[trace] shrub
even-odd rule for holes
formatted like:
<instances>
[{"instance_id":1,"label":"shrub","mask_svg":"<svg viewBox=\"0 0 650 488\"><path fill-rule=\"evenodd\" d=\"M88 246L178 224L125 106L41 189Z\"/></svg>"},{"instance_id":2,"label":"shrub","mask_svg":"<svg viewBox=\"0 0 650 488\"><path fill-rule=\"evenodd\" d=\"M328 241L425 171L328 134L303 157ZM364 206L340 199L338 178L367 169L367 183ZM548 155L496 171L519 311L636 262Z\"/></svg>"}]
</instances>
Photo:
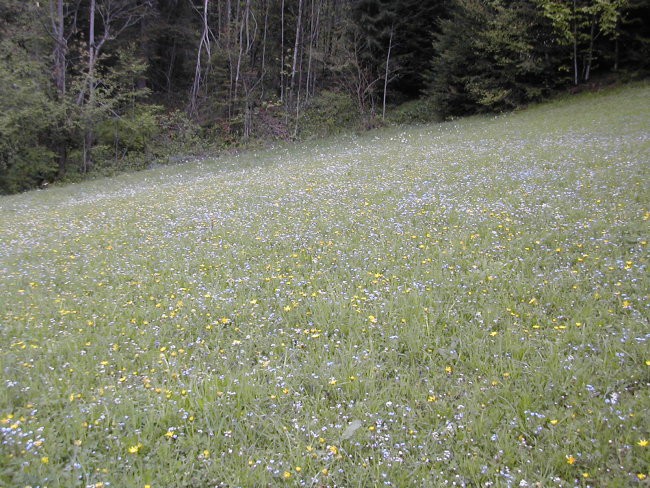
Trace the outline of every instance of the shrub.
<instances>
[{"instance_id":1,"label":"shrub","mask_svg":"<svg viewBox=\"0 0 650 488\"><path fill-rule=\"evenodd\" d=\"M360 123L360 118L357 107L353 99L348 95L343 93L332 91L324 91L309 101L299 121L300 135L304 137L324 136L332 134L336 134L357 127Z\"/></svg>"}]
</instances>

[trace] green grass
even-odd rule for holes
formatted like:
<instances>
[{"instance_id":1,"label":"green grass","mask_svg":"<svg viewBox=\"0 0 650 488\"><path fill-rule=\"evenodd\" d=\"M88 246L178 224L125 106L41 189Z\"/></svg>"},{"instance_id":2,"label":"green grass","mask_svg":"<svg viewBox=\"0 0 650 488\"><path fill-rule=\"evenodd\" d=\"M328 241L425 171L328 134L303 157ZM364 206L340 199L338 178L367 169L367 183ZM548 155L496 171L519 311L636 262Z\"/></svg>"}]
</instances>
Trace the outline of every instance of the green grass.
<instances>
[{"instance_id":1,"label":"green grass","mask_svg":"<svg viewBox=\"0 0 650 488\"><path fill-rule=\"evenodd\" d=\"M648 255L650 156L650 86L643 84L604 93L583 95L511 115L376 132L100 180L0 199L0 486L16 487L377 486L625 486L649 483L650 352Z\"/></svg>"}]
</instances>

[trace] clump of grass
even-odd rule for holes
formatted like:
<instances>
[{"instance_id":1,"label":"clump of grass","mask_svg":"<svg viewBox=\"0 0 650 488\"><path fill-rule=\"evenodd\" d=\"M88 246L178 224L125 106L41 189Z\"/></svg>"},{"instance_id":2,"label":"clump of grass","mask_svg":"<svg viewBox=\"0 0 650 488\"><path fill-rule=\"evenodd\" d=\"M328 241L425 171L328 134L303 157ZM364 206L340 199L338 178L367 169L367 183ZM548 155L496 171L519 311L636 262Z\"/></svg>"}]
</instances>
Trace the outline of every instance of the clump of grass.
<instances>
[{"instance_id":1,"label":"clump of grass","mask_svg":"<svg viewBox=\"0 0 650 488\"><path fill-rule=\"evenodd\" d=\"M0 358L4 387L0 391L0 484L11 486L530 486L620 486L647 482L650 357L648 353L648 104L648 87L640 85L613 93L601 93L498 118L477 118L410 129L388 129L364 135L136 174L0 199Z\"/></svg>"}]
</instances>

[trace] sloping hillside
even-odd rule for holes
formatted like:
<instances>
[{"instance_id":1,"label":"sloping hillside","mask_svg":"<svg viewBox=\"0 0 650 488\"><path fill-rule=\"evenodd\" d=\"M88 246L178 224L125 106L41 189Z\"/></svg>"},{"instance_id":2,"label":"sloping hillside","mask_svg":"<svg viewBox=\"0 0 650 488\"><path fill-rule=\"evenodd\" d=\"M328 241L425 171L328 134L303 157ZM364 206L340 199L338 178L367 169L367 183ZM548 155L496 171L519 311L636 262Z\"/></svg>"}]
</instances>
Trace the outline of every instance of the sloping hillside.
<instances>
[{"instance_id":1,"label":"sloping hillside","mask_svg":"<svg viewBox=\"0 0 650 488\"><path fill-rule=\"evenodd\" d=\"M510 115L372 133L150 171L0 199L0 361L4 386L0 391L0 486L333 486L622 486L646 481L649 463L648 244L650 153L650 88L645 84L603 93L584 95Z\"/></svg>"}]
</instances>

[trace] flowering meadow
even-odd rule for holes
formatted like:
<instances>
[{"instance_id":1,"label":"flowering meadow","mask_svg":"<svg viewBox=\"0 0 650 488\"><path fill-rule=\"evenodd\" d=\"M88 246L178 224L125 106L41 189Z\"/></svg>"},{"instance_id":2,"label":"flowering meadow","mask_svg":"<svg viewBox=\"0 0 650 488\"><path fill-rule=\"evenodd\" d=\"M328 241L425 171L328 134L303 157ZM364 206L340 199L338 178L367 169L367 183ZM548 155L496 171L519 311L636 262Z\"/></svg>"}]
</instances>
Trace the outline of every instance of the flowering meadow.
<instances>
[{"instance_id":1,"label":"flowering meadow","mask_svg":"<svg viewBox=\"0 0 650 488\"><path fill-rule=\"evenodd\" d=\"M650 354L648 248L650 221L650 84L641 84L602 93L580 95L505 116L473 118L410 128L396 128L190 163L0 199L0 487L157 487L588 486L647 486L650 482Z\"/></svg>"}]
</instances>

